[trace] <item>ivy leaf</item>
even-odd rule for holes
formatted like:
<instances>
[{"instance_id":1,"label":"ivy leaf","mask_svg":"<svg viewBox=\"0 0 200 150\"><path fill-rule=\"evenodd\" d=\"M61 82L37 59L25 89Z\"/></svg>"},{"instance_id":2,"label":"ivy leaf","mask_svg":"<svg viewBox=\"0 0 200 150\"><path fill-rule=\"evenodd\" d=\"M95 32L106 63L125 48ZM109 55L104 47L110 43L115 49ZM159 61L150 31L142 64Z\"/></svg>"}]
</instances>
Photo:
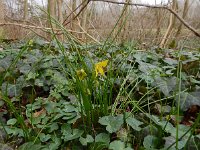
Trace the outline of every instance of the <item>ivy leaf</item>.
<instances>
[{"instance_id":1,"label":"ivy leaf","mask_svg":"<svg viewBox=\"0 0 200 150\"><path fill-rule=\"evenodd\" d=\"M168 136L170 137L164 137L165 141L165 145L164 146L165 148L169 148L171 146L170 150L176 150L176 138L172 136ZM185 147L185 145L187 141L188 140L183 140L185 141L181 140L179 141L178 142L178 148L177 149L179 150ZM174 144L173 145L173 146L170 145Z\"/></svg>"},{"instance_id":2,"label":"ivy leaf","mask_svg":"<svg viewBox=\"0 0 200 150\"><path fill-rule=\"evenodd\" d=\"M110 133L113 133L119 130L121 127L123 123L123 115L120 115L116 116L105 116L99 119L99 123L102 125L105 125L106 126L106 130Z\"/></svg>"},{"instance_id":3,"label":"ivy leaf","mask_svg":"<svg viewBox=\"0 0 200 150\"><path fill-rule=\"evenodd\" d=\"M61 128L62 136L61 138L65 141L68 141L79 138L83 133L84 131L77 129L71 129L70 125L68 124L64 124L64 126L63 124Z\"/></svg>"},{"instance_id":4,"label":"ivy leaf","mask_svg":"<svg viewBox=\"0 0 200 150\"><path fill-rule=\"evenodd\" d=\"M65 103L65 105L63 111L67 113L74 112L76 112L76 108L72 105L69 104L71 103Z\"/></svg>"},{"instance_id":5,"label":"ivy leaf","mask_svg":"<svg viewBox=\"0 0 200 150\"><path fill-rule=\"evenodd\" d=\"M98 134L95 138L95 143L103 143L108 146L110 142L110 138L108 134L105 133L102 133Z\"/></svg>"},{"instance_id":6,"label":"ivy leaf","mask_svg":"<svg viewBox=\"0 0 200 150\"><path fill-rule=\"evenodd\" d=\"M26 80L31 80L31 79L35 80L39 75L38 73L30 72L29 72L27 76Z\"/></svg>"},{"instance_id":7,"label":"ivy leaf","mask_svg":"<svg viewBox=\"0 0 200 150\"><path fill-rule=\"evenodd\" d=\"M47 142L51 137L51 135L50 134L44 135L46 134L43 133L39 134L40 141L43 142Z\"/></svg>"},{"instance_id":8,"label":"ivy leaf","mask_svg":"<svg viewBox=\"0 0 200 150\"><path fill-rule=\"evenodd\" d=\"M57 123L55 122L52 123L52 124L48 126L49 130L49 134L50 133L58 129L59 128Z\"/></svg>"},{"instance_id":9,"label":"ivy leaf","mask_svg":"<svg viewBox=\"0 0 200 150\"><path fill-rule=\"evenodd\" d=\"M20 72L24 74L26 74L30 72L32 68L31 67L29 64L25 64L21 66L18 66Z\"/></svg>"},{"instance_id":10,"label":"ivy leaf","mask_svg":"<svg viewBox=\"0 0 200 150\"><path fill-rule=\"evenodd\" d=\"M20 86L16 84L15 86L15 84L3 83L2 86L2 93L6 94L6 92L9 97L19 96L21 91L21 90Z\"/></svg>"},{"instance_id":11,"label":"ivy leaf","mask_svg":"<svg viewBox=\"0 0 200 150\"><path fill-rule=\"evenodd\" d=\"M158 143L156 142L158 142L158 138L152 135L149 135L145 137L143 142L143 146L147 149L149 150L154 149L155 149Z\"/></svg>"},{"instance_id":12,"label":"ivy leaf","mask_svg":"<svg viewBox=\"0 0 200 150\"><path fill-rule=\"evenodd\" d=\"M40 87L44 86L44 84L42 80L38 79L36 79L34 84L39 87Z\"/></svg>"},{"instance_id":13,"label":"ivy leaf","mask_svg":"<svg viewBox=\"0 0 200 150\"><path fill-rule=\"evenodd\" d=\"M60 137L56 137L58 136L54 134L55 135L51 135L51 140L53 141L48 142L48 147L46 144L47 147L44 149L41 150L55 150L59 149L62 141Z\"/></svg>"},{"instance_id":14,"label":"ivy leaf","mask_svg":"<svg viewBox=\"0 0 200 150\"><path fill-rule=\"evenodd\" d=\"M139 70L144 73L147 74L151 74L152 71L155 70L159 72L163 71L162 70L162 69L156 66L149 63L145 63L141 61L137 61L139 64Z\"/></svg>"},{"instance_id":15,"label":"ivy leaf","mask_svg":"<svg viewBox=\"0 0 200 150\"><path fill-rule=\"evenodd\" d=\"M182 92L181 94L180 92L180 106L181 110L185 111L193 105L196 105L200 106L200 101L199 96L200 98L200 92L189 92L191 93L186 92ZM176 104L178 104L179 98L179 96L177 96L176 99Z\"/></svg>"},{"instance_id":16,"label":"ivy leaf","mask_svg":"<svg viewBox=\"0 0 200 150\"><path fill-rule=\"evenodd\" d=\"M87 146L88 143L91 143L95 140L94 139L91 135L87 135L86 138L80 137L79 140L83 146Z\"/></svg>"},{"instance_id":17,"label":"ivy leaf","mask_svg":"<svg viewBox=\"0 0 200 150\"><path fill-rule=\"evenodd\" d=\"M26 143L25 143L19 147L19 150L28 150L26 149L31 150L43 150L41 149L46 148L40 144L37 144L33 142L28 142Z\"/></svg>"},{"instance_id":18,"label":"ivy leaf","mask_svg":"<svg viewBox=\"0 0 200 150\"><path fill-rule=\"evenodd\" d=\"M162 92L165 96L170 96L170 92L174 90L176 87L176 79L177 81L176 77L172 77L168 79L159 77L157 77L153 80L155 80L154 85L154 86L158 86L158 87Z\"/></svg>"},{"instance_id":19,"label":"ivy leaf","mask_svg":"<svg viewBox=\"0 0 200 150\"><path fill-rule=\"evenodd\" d=\"M131 126L134 130L139 131L141 130L141 127L138 127L143 124L143 123L132 117L128 117L126 120L126 123Z\"/></svg>"},{"instance_id":20,"label":"ivy leaf","mask_svg":"<svg viewBox=\"0 0 200 150\"><path fill-rule=\"evenodd\" d=\"M0 60L0 67L4 68L5 70L9 68L11 64L13 59L11 58L13 57L7 56L5 57L4 58Z\"/></svg>"},{"instance_id":21,"label":"ivy leaf","mask_svg":"<svg viewBox=\"0 0 200 150\"><path fill-rule=\"evenodd\" d=\"M17 123L17 119L13 118L14 119L10 119L7 121L7 125L13 125Z\"/></svg>"},{"instance_id":22,"label":"ivy leaf","mask_svg":"<svg viewBox=\"0 0 200 150\"><path fill-rule=\"evenodd\" d=\"M109 146L109 149L114 150L133 150L133 149L129 147L125 148L125 143L121 141L117 140L116 140L112 142L111 142Z\"/></svg>"},{"instance_id":23,"label":"ivy leaf","mask_svg":"<svg viewBox=\"0 0 200 150\"><path fill-rule=\"evenodd\" d=\"M178 63L178 61L174 59L169 58L165 58L163 61L169 65L171 66L172 65L176 66Z\"/></svg>"}]
</instances>

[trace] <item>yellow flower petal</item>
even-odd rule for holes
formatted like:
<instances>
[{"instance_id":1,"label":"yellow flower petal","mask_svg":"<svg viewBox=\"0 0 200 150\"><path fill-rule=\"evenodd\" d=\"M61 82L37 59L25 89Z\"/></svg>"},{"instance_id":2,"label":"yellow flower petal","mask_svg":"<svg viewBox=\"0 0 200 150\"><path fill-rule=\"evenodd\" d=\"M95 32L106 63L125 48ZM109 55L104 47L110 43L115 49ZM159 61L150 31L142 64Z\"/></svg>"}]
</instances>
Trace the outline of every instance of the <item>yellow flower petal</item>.
<instances>
[{"instance_id":1,"label":"yellow flower petal","mask_svg":"<svg viewBox=\"0 0 200 150\"><path fill-rule=\"evenodd\" d=\"M95 68L96 76L98 76L98 74L101 74L103 77L105 73L104 74L105 71L104 70L108 63L108 60L104 60L106 61L98 62L100 63L95 64Z\"/></svg>"},{"instance_id":2,"label":"yellow flower petal","mask_svg":"<svg viewBox=\"0 0 200 150\"><path fill-rule=\"evenodd\" d=\"M108 63L108 60L103 61L96 64L102 67L106 67Z\"/></svg>"}]
</instances>

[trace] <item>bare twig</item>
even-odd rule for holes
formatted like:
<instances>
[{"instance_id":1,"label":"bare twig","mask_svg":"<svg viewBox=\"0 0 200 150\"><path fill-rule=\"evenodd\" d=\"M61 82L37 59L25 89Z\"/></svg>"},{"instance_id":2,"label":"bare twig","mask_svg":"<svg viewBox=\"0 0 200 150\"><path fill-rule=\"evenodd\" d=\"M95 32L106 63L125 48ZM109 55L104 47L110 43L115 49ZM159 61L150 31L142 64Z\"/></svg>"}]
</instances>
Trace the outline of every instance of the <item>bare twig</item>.
<instances>
[{"instance_id":1,"label":"bare twig","mask_svg":"<svg viewBox=\"0 0 200 150\"><path fill-rule=\"evenodd\" d=\"M37 29L41 30L45 32L49 32L53 30L51 29L53 28L42 27L38 26L29 25L14 23L0 23L0 26L4 26L11 25L18 26L23 28L28 29L32 31L39 36L45 38L43 39L47 39L40 34L33 30L33 29ZM98 40L97 40L90 35L80 26L80 27L83 32L81 32L70 30L65 30L68 32L82 34L84 33L90 38L94 41L98 43L99 43ZM55 28L53 29L55 32L56 30L56 35L62 34L61 32L63 31L60 29Z\"/></svg>"},{"instance_id":2,"label":"bare twig","mask_svg":"<svg viewBox=\"0 0 200 150\"><path fill-rule=\"evenodd\" d=\"M83 7L80 9L80 11L76 14L76 16L74 16L74 18L72 18L73 19L67 22L66 22L67 19L66 18L64 22L66 22L66 23L63 23L63 26L65 26L68 25L71 21L75 20L87 6L91 0L86 0L80 4L76 9L71 12L71 14L68 17L72 14L81 6ZM85 5L83 5L85 3L85 1L87 2ZM83 6L82 5L83 5Z\"/></svg>"},{"instance_id":3,"label":"bare twig","mask_svg":"<svg viewBox=\"0 0 200 150\"><path fill-rule=\"evenodd\" d=\"M71 10L71 12L65 19L62 24L65 26L65 25L69 23L66 23L68 18L72 15L76 13L75 12L84 4L82 3L80 4L73 10ZM74 16L74 19L73 17L71 21L72 21L76 18ZM69 6L68 8L70 9Z\"/></svg>"},{"instance_id":4,"label":"bare twig","mask_svg":"<svg viewBox=\"0 0 200 150\"><path fill-rule=\"evenodd\" d=\"M197 36L200 38L200 33L187 22L174 10L165 5L152 5L144 4L134 3L120 2L108 0L90 0L93 1L105 2L115 4L129 5L143 7L152 8L159 9L163 9L167 10L171 13L186 27L191 31Z\"/></svg>"},{"instance_id":5,"label":"bare twig","mask_svg":"<svg viewBox=\"0 0 200 150\"><path fill-rule=\"evenodd\" d=\"M44 32L48 32L52 30L52 28L43 27L30 25L21 24L15 23L0 23L0 26L5 26L10 25L19 26L23 28L30 29L34 29L32 28L37 29L39 29L45 31L43 30L47 30ZM82 33L84 32L79 32L71 30L67 30L69 32ZM61 31L61 29L58 29L54 28L54 31Z\"/></svg>"}]
</instances>

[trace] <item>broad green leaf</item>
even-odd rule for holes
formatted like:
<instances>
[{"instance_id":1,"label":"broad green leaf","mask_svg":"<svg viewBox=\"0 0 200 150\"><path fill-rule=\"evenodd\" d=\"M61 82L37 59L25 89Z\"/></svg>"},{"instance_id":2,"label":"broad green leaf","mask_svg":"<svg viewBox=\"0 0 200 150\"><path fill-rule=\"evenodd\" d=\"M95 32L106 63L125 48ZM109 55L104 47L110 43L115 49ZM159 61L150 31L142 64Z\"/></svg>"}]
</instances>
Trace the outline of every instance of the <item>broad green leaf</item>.
<instances>
[{"instance_id":1,"label":"broad green leaf","mask_svg":"<svg viewBox=\"0 0 200 150\"><path fill-rule=\"evenodd\" d=\"M149 113L145 113L146 116L150 119L156 124L159 125L159 122L160 120L157 116L148 114Z\"/></svg>"},{"instance_id":2,"label":"broad green leaf","mask_svg":"<svg viewBox=\"0 0 200 150\"><path fill-rule=\"evenodd\" d=\"M116 116L105 116L99 119L99 123L102 125L105 125L106 126L106 130L110 133L113 133L119 130L124 122L123 121L123 115L120 115Z\"/></svg>"},{"instance_id":3,"label":"broad green leaf","mask_svg":"<svg viewBox=\"0 0 200 150\"><path fill-rule=\"evenodd\" d=\"M40 133L39 136L41 142L47 142L51 137L51 135L50 134L46 134L46 136L44 133Z\"/></svg>"},{"instance_id":4,"label":"broad green leaf","mask_svg":"<svg viewBox=\"0 0 200 150\"><path fill-rule=\"evenodd\" d=\"M79 140L83 146L85 146L89 143L91 143L95 140L94 139L91 135L87 135L86 138L80 137Z\"/></svg>"},{"instance_id":5,"label":"broad green leaf","mask_svg":"<svg viewBox=\"0 0 200 150\"><path fill-rule=\"evenodd\" d=\"M33 142L28 142L26 143L25 143L18 148L18 150L41 150L46 147L41 145L42 144L37 144Z\"/></svg>"},{"instance_id":6,"label":"broad green leaf","mask_svg":"<svg viewBox=\"0 0 200 150\"><path fill-rule=\"evenodd\" d=\"M15 150L12 148L13 147L9 145L2 142L0 142L0 149L3 150Z\"/></svg>"},{"instance_id":7,"label":"broad green leaf","mask_svg":"<svg viewBox=\"0 0 200 150\"><path fill-rule=\"evenodd\" d=\"M15 84L3 83L2 86L2 93L6 94L6 92L9 97L19 96L21 92L21 90L20 86L16 84L15 86Z\"/></svg>"},{"instance_id":8,"label":"broad green leaf","mask_svg":"<svg viewBox=\"0 0 200 150\"><path fill-rule=\"evenodd\" d=\"M50 133L58 129L59 128L57 123L55 122L52 123L52 124L48 126L49 130L49 134Z\"/></svg>"},{"instance_id":9,"label":"broad green leaf","mask_svg":"<svg viewBox=\"0 0 200 150\"><path fill-rule=\"evenodd\" d=\"M153 79L155 80L154 85L156 86L160 89L165 96L170 96L170 92L174 91L176 87L176 83L177 81L176 77L166 78L157 77Z\"/></svg>"},{"instance_id":10,"label":"broad green leaf","mask_svg":"<svg viewBox=\"0 0 200 150\"><path fill-rule=\"evenodd\" d=\"M44 82L42 80L38 79L36 79L34 84L39 87L40 87L44 86Z\"/></svg>"},{"instance_id":11,"label":"broad green leaf","mask_svg":"<svg viewBox=\"0 0 200 150\"><path fill-rule=\"evenodd\" d=\"M76 110L76 108L72 105L70 103L66 103L64 108L63 111L68 113L71 112L75 112Z\"/></svg>"},{"instance_id":12,"label":"broad green leaf","mask_svg":"<svg viewBox=\"0 0 200 150\"><path fill-rule=\"evenodd\" d=\"M95 142L98 143L103 143L108 146L110 142L110 138L108 134L104 133L102 133L98 134L95 138Z\"/></svg>"},{"instance_id":13,"label":"broad green leaf","mask_svg":"<svg viewBox=\"0 0 200 150\"><path fill-rule=\"evenodd\" d=\"M147 74L151 75L151 72L154 71L160 72L163 70L157 66L153 65L149 63L145 63L140 61L136 61L139 63L139 70L144 73Z\"/></svg>"},{"instance_id":14,"label":"broad green leaf","mask_svg":"<svg viewBox=\"0 0 200 150\"><path fill-rule=\"evenodd\" d=\"M26 74L30 72L32 68L31 67L29 64L25 64L23 65L18 67L20 72L24 74Z\"/></svg>"},{"instance_id":15,"label":"broad green leaf","mask_svg":"<svg viewBox=\"0 0 200 150\"><path fill-rule=\"evenodd\" d=\"M192 105L196 105L200 106L200 101L199 96L200 98L200 92L189 92L191 93L186 92L182 92L181 94L180 92L180 108L184 111L185 111L191 107ZM176 99L176 105L178 104L179 100L179 96L177 96Z\"/></svg>"},{"instance_id":16,"label":"broad green leaf","mask_svg":"<svg viewBox=\"0 0 200 150\"><path fill-rule=\"evenodd\" d=\"M48 148L49 146L49 150L55 150L59 149L59 145L60 146L62 141L61 138L56 136L57 135L52 135L51 140L52 138L52 142L48 143L49 144Z\"/></svg>"},{"instance_id":17,"label":"broad green leaf","mask_svg":"<svg viewBox=\"0 0 200 150\"><path fill-rule=\"evenodd\" d=\"M155 149L158 143L158 138L152 135L149 135L145 137L143 142L143 146L148 150Z\"/></svg>"},{"instance_id":18,"label":"broad green leaf","mask_svg":"<svg viewBox=\"0 0 200 150\"><path fill-rule=\"evenodd\" d=\"M184 148L188 150L199 150L200 146L200 139L198 138L196 137L198 136L192 136L187 144L187 146L186 144Z\"/></svg>"},{"instance_id":19,"label":"broad green leaf","mask_svg":"<svg viewBox=\"0 0 200 150\"><path fill-rule=\"evenodd\" d=\"M64 126L63 124L61 128L62 136L61 138L65 141L71 141L71 140L79 138L83 133L83 131L78 129L71 129L70 125L68 124L64 124Z\"/></svg>"},{"instance_id":20,"label":"broad green leaf","mask_svg":"<svg viewBox=\"0 0 200 150\"><path fill-rule=\"evenodd\" d=\"M35 80L39 75L38 73L30 72L29 72L27 76L26 80L31 80L31 79Z\"/></svg>"},{"instance_id":21,"label":"broad green leaf","mask_svg":"<svg viewBox=\"0 0 200 150\"><path fill-rule=\"evenodd\" d=\"M7 125L13 125L17 123L17 119L13 118L14 119L10 119L7 121Z\"/></svg>"},{"instance_id":22,"label":"broad green leaf","mask_svg":"<svg viewBox=\"0 0 200 150\"><path fill-rule=\"evenodd\" d=\"M171 106L168 105L164 106L161 105L157 103L156 105L155 103L155 107L154 107L157 112L158 110L159 114L163 114L161 113L165 114L169 114L171 110Z\"/></svg>"},{"instance_id":23,"label":"broad green leaf","mask_svg":"<svg viewBox=\"0 0 200 150\"><path fill-rule=\"evenodd\" d=\"M124 150L125 148L125 143L124 142L115 140L116 141L111 142L109 146L109 149L116 150Z\"/></svg>"},{"instance_id":24,"label":"broad green leaf","mask_svg":"<svg viewBox=\"0 0 200 150\"><path fill-rule=\"evenodd\" d=\"M24 137L24 133L22 129L14 127L5 126L6 133L13 136Z\"/></svg>"},{"instance_id":25,"label":"broad green leaf","mask_svg":"<svg viewBox=\"0 0 200 150\"><path fill-rule=\"evenodd\" d=\"M11 56L8 56L4 57L4 58L0 60L0 67L4 68L5 70L9 68L12 63L12 59L13 60Z\"/></svg>"},{"instance_id":26,"label":"broad green leaf","mask_svg":"<svg viewBox=\"0 0 200 150\"><path fill-rule=\"evenodd\" d=\"M111 142L109 146L109 149L112 150L133 150L133 149L129 147L125 148L125 143L121 141L117 140L116 140L112 142Z\"/></svg>"},{"instance_id":27,"label":"broad green leaf","mask_svg":"<svg viewBox=\"0 0 200 150\"><path fill-rule=\"evenodd\" d=\"M133 117L129 117L126 119L126 123L131 126L134 130L139 131L141 130L141 127L138 127L143 124L143 123L139 121Z\"/></svg>"},{"instance_id":28,"label":"broad green leaf","mask_svg":"<svg viewBox=\"0 0 200 150\"><path fill-rule=\"evenodd\" d=\"M176 142L176 138L172 136L168 136L170 137L164 137L165 141L165 143L164 147L167 148L172 147L168 150L176 150ZM187 140L184 141L180 140L178 142L178 148L177 149L180 150L183 148L184 148L185 144L186 144ZM172 145L173 143L173 147Z\"/></svg>"},{"instance_id":29,"label":"broad green leaf","mask_svg":"<svg viewBox=\"0 0 200 150\"><path fill-rule=\"evenodd\" d=\"M178 138L182 138L182 140L188 139L191 133L189 130L191 129L189 128L191 127L180 124L178 127ZM176 136L176 132L177 128L172 126L172 125L169 124L171 123L168 123L166 129L167 132L172 134L170 135L173 136L175 139L177 135Z\"/></svg>"},{"instance_id":30,"label":"broad green leaf","mask_svg":"<svg viewBox=\"0 0 200 150\"><path fill-rule=\"evenodd\" d=\"M165 58L163 61L168 64L171 65L175 65L175 67L178 63L178 61L174 59L169 58Z\"/></svg>"}]
</instances>

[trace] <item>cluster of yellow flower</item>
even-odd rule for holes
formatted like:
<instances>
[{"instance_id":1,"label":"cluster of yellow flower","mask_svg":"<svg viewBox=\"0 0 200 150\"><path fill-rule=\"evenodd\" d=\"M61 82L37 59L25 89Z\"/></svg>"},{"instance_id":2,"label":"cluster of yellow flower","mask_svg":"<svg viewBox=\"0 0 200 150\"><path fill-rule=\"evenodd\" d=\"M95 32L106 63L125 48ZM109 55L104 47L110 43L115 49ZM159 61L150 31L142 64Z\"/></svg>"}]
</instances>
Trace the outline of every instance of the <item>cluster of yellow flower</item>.
<instances>
[{"instance_id":1,"label":"cluster of yellow flower","mask_svg":"<svg viewBox=\"0 0 200 150\"><path fill-rule=\"evenodd\" d=\"M95 68L96 78L100 73L100 75L105 76L105 68L106 68L108 64L108 60L104 60L106 61L99 62L95 64ZM77 75L79 79L79 80L83 80L87 75L84 69L79 69L81 70L76 71Z\"/></svg>"}]
</instances>

